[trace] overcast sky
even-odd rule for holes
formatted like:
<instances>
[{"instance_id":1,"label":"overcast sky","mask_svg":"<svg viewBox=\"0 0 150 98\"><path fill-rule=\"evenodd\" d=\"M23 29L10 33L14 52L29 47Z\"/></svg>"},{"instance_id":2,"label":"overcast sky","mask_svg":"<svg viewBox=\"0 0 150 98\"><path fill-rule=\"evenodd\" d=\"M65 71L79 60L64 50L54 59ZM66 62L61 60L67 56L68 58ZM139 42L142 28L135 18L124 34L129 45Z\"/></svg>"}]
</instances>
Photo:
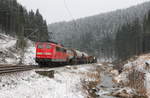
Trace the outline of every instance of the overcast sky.
<instances>
[{"instance_id":1,"label":"overcast sky","mask_svg":"<svg viewBox=\"0 0 150 98\"><path fill-rule=\"evenodd\" d=\"M130 6L139 4L150 0L65 0L66 4L72 15L75 19L78 18L82 17L89 16L102 13L105 12L113 11L113 10L125 8L130 7ZM64 0L18 0L19 2L29 10L32 9L35 11L38 8L42 14L45 20L46 18L47 22L48 23L52 23L61 21L65 21L72 20L72 18L69 14L65 6Z\"/></svg>"}]
</instances>

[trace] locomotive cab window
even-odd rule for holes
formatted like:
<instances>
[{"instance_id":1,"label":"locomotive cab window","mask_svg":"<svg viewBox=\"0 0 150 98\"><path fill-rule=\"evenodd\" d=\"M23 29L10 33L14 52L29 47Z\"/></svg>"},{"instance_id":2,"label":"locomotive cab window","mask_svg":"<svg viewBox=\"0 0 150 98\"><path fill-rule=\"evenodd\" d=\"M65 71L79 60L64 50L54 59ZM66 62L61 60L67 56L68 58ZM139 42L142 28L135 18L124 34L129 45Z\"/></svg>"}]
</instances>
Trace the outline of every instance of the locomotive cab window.
<instances>
[{"instance_id":1,"label":"locomotive cab window","mask_svg":"<svg viewBox=\"0 0 150 98\"><path fill-rule=\"evenodd\" d=\"M44 48L43 44L39 44L38 47L40 49Z\"/></svg>"},{"instance_id":2,"label":"locomotive cab window","mask_svg":"<svg viewBox=\"0 0 150 98\"><path fill-rule=\"evenodd\" d=\"M65 49L63 49L63 52L66 53L68 51Z\"/></svg>"},{"instance_id":3,"label":"locomotive cab window","mask_svg":"<svg viewBox=\"0 0 150 98\"><path fill-rule=\"evenodd\" d=\"M61 51L61 48L60 47L56 47L56 51L59 52Z\"/></svg>"},{"instance_id":4,"label":"locomotive cab window","mask_svg":"<svg viewBox=\"0 0 150 98\"><path fill-rule=\"evenodd\" d=\"M48 49L52 48L51 47L50 44L47 44L46 47Z\"/></svg>"},{"instance_id":5,"label":"locomotive cab window","mask_svg":"<svg viewBox=\"0 0 150 98\"><path fill-rule=\"evenodd\" d=\"M59 52L61 52L66 53L66 49L58 47L56 47L56 51Z\"/></svg>"},{"instance_id":6,"label":"locomotive cab window","mask_svg":"<svg viewBox=\"0 0 150 98\"><path fill-rule=\"evenodd\" d=\"M61 52L66 53L66 50L63 48L61 48Z\"/></svg>"}]
</instances>

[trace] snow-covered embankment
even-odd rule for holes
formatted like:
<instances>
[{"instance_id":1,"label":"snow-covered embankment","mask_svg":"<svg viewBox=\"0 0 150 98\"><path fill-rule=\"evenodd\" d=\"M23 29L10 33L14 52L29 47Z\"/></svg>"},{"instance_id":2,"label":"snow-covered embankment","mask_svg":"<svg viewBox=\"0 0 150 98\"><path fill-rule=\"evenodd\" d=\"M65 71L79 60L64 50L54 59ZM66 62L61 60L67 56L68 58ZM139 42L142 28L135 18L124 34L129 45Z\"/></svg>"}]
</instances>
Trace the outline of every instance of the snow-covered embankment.
<instances>
[{"instance_id":1,"label":"snow-covered embankment","mask_svg":"<svg viewBox=\"0 0 150 98\"><path fill-rule=\"evenodd\" d=\"M140 55L136 60L132 61L127 61L129 62L125 64L123 68L123 72L118 76L114 78L115 81L120 84L124 86L129 87L136 90L137 93L142 96L148 96L150 98L150 54L142 54L144 55Z\"/></svg>"},{"instance_id":2,"label":"snow-covered embankment","mask_svg":"<svg viewBox=\"0 0 150 98\"><path fill-rule=\"evenodd\" d=\"M10 36L4 35L5 34L0 34L0 64L18 64L20 59L20 54L18 50L16 48L17 39ZM27 41L27 48L26 46L25 51L23 59L23 64L29 65L30 64L36 64L35 61L35 46L33 42L28 40Z\"/></svg>"}]
</instances>

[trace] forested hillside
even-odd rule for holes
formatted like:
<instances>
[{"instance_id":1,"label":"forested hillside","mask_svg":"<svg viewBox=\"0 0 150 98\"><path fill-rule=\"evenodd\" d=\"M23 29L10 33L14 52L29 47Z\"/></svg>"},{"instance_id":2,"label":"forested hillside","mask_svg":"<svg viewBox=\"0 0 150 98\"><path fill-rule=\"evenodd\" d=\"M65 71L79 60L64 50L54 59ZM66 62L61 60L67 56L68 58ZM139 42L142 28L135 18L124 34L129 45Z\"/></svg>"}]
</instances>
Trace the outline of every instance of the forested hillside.
<instances>
[{"instance_id":1,"label":"forested hillside","mask_svg":"<svg viewBox=\"0 0 150 98\"><path fill-rule=\"evenodd\" d=\"M125 59L131 56L136 55L143 53L145 53L150 52L150 44L149 46L150 40L150 9L148 13L144 18L143 21L142 25L139 21L139 18L135 19L132 23L126 23L119 29L118 30L116 37L115 45L116 47L116 54L118 59Z\"/></svg>"},{"instance_id":2,"label":"forested hillside","mask_svg":"<svg viewBox=\"0 0 150 98\"><path fill-rule=\"evenodd\" d=\"M142 40L145 39L149 39L149 37L147 37L149 31L148 27L148 13L150 9L150 2L147 2L140 5L135 6L125 9L115 11L98 15L87 17L73 21L56 23L52 24L49 25L49 31L54 33L53 34L53 38L59 42L60 42L69 47L76 48L86 51L101 58L112 59L124 59L132 55L139 54L145 51L149 50L147 43L148 40Z\"/></svg>"},{"instance_id":3,"label":"forested hillside","mask_svg":"<svg viewBox=\"0 0 150 98\"><path fill-rule=\"evenodd\" d=\"M47 24L45 20L43 18L38 9L36 12L33 12L32 10L28 12L21 4L17 3L17 0L0 0L0 30L2 30L2 32L8 34L12 36L16 36L22 39L22 37L26 37L34 41L41 40L46 40L48 39L48 35Z\"/></svg>"}]
</instances>

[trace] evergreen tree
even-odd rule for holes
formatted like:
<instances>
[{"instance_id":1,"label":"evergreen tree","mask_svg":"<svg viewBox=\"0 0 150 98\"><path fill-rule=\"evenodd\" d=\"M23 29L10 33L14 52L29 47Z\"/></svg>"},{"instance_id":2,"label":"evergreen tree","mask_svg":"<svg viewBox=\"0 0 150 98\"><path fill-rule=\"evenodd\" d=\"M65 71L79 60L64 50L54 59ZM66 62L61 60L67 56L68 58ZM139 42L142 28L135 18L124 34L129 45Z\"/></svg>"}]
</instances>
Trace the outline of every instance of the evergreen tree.
<instances>
[{"instance_id":1,"label":"evergreen tree","mask_svg":"<svg viewBox=\"0 0 150 98\"><path fill-rule=\"evenodd\" d=\"M35 14L32 10L28 12L23 6L16 2L18 1L14 0L0 0L0 29L7 34L11 35L12 36L18 36L19 39L20 37L20 36L29 38L31 40L36 41L47 40L49 39L48 35L47 24L45 20L43 18L38 9Z\"/></svg>"},{"instance_id":2,"label":"evergreen tree","mask_svg":"<svg viewBox=\"0 0 150 98\"><path fill-rule=\"evenodd\" d=\"M148 15L145 16L143 26L143 32L144 30L143 39L143 52L150 52L150 44L149 46L150 42L150 10L148 14Z\"/></svg>"},{"instance_id":3,"label":"evergreen tree","mask_svg":"<svg viewBox=\"0 0 150 98\"><path fill-rule=\"evenodd\" d=\"M134 55L138 55L138 54L142 53L142 29L138 19L138 17L134 22L125 24L119 29L116 37L116 50L117 58L123 60L124 60Z\"/></svg>"}]
</instances>

